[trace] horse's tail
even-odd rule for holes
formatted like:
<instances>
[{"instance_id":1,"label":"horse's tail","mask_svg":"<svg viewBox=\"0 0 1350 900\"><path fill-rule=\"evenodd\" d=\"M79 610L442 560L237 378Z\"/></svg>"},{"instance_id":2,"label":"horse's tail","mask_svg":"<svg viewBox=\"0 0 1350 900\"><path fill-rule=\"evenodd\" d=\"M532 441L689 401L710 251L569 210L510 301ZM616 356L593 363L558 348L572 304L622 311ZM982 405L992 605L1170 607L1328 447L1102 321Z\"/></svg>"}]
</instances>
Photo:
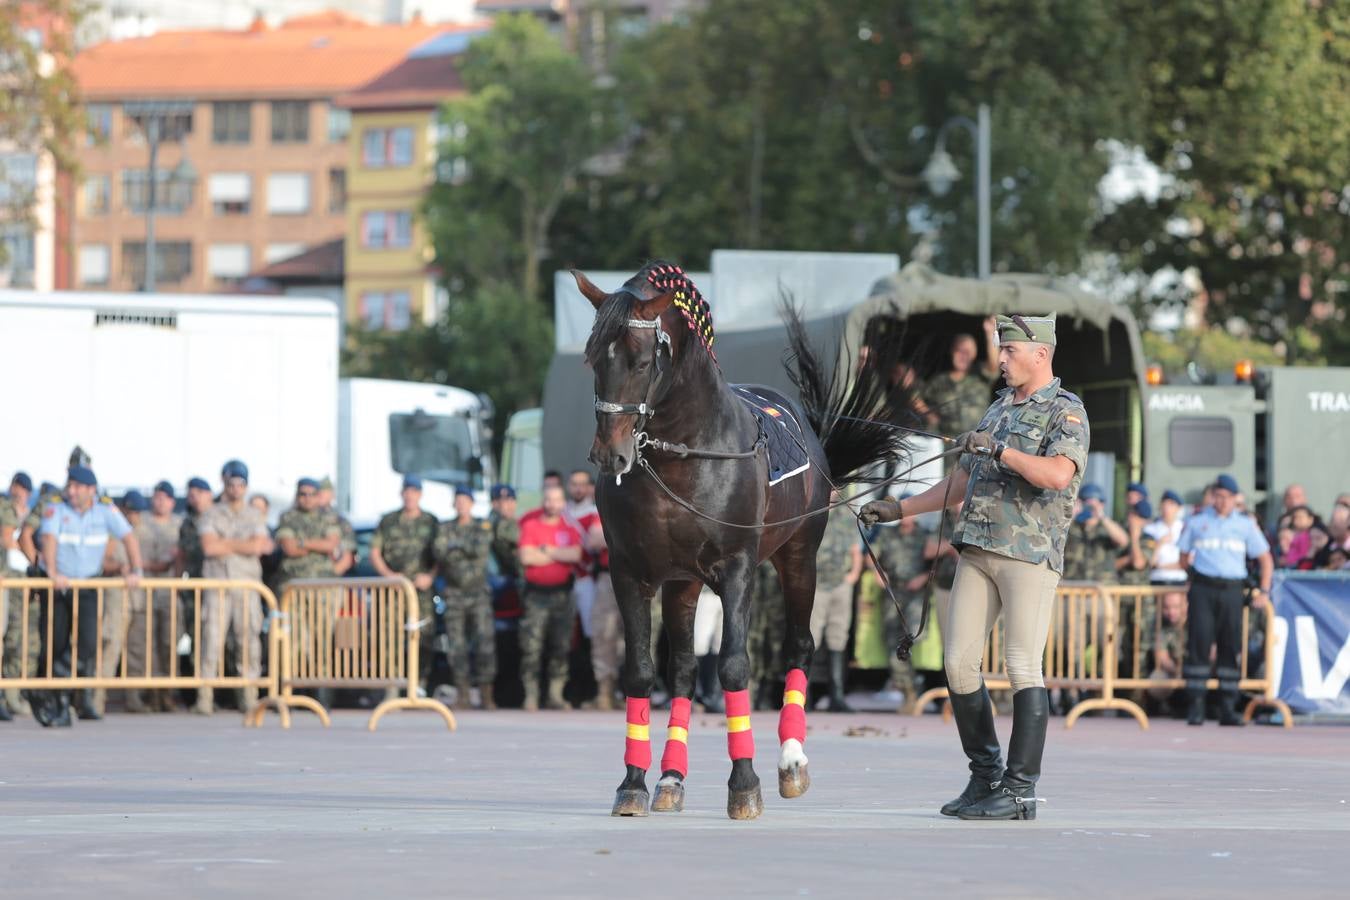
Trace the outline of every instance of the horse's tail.
<instances>
[{"instance_id":1,"label":"horse's tail","mask_svg":"<svg viewBox=\"0 0 1350 900\"><path fill-rule=\"evenodd\" d=\"M905 372L900 329L868 328L870 338L858 364L846 357L828 370L812 348L798 309L785 303L783 311L790 347L784 366L797 389L808 420L824 447L832 481L838 486L850 483L877 483L906 466L911 454L905 431L890 426L921 426L915 407L918 397L911 378L897 377Z\"/></svg>"}]
</instances>

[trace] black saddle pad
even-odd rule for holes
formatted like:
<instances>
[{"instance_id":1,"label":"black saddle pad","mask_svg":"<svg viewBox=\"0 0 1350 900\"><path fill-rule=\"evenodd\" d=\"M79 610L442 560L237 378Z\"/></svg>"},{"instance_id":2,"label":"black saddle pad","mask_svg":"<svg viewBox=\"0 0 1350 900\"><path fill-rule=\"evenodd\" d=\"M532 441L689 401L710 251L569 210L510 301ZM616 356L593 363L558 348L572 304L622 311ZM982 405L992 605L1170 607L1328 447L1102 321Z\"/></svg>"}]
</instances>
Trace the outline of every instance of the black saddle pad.
<instances>
[{"instance_id":1,"label":"black saddle pad","mask_svg":"<svg viewBox=\"0 0 1350 900\"><path fill-rule=\"evenodd\" d=\"M750 389L742 386L733 386L732 390L749 408L758 421L766 440L769 464L769 484L774 484L806 471L810 466L801 424L787 406L764 398Z\"/></svg>"}]
</instances>

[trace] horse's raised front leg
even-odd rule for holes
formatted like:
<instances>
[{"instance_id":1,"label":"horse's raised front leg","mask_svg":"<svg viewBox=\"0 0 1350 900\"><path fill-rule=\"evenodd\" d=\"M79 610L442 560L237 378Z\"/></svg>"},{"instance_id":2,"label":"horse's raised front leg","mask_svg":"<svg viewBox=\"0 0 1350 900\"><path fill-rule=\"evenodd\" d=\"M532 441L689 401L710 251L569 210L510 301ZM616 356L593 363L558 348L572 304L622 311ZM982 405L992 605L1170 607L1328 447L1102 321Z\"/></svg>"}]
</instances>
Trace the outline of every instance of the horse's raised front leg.
<instances>
[{"instance_id":1,"label":"horse's raised front leg","mask_svg":"<svg viewBox=\"0 0 1350 900\"><path fill-rule=\"evenodd\" d=\"M670 644L669 675L672 697L666 744L661 760L661 773L651 804L652 812L682 812L685 792L684 784L688 771L688 733L696 671L693 643L693 625L695 612L702 585L698 582L670 582L662 587L662 613Z\"/></svg>"},{"instance_id":2,"label":"horse's raised front leg","mask_svg":"<svg viewBox=\"0 0 1350 900\"><path fill-rule=\"evenodd\" d=\"M780 797L795 798L805 793L810 785L808 762L804 749L806 730L805 704L808 687L807 671L814 652L814 644L810 629L811 614L814 601L816 574L815 554L808 541L794 541L793 545L785 546L773 560L783 588L787 618L787 625L784 656L788 668L778 730L780 745L778 776Z\"/></svg>"},{"instance_id":3,"label":"horse's raised front leg","mask_svg":"<svg viewBox=\"0 0 1350 900\"><path fill-rule=\"evenodd\" d=\"M732 762L728 799L728 816L733 819L754 819L762 813L763 806L759 779L753 768L754 744L751 726L751 702L748 687L750 671L747 646L750 612L750 584L754 569L754 561L750 559L735 560L729 565L719 588L724 610L723 637L719 658L719 677L724 691L729 755Z\"/></svg>"},{"instance_id":4,"label":"horse's raised front leg","mask_svg":"<svg viewBox=\"0 0 1350 900\"><path fill-rule=\"evenodd\" d=\"M655 591L616 569L612 569L612 579L623 622L625 641L625 658L623 674L623 685L626 696L625 777L617 790L612 812L613 816L647 816L649 796L645 781L646 772L651 763L650 727L650 696L654 679L649 637L651 626L650 598Z\"/></svg>"}]
</instances>

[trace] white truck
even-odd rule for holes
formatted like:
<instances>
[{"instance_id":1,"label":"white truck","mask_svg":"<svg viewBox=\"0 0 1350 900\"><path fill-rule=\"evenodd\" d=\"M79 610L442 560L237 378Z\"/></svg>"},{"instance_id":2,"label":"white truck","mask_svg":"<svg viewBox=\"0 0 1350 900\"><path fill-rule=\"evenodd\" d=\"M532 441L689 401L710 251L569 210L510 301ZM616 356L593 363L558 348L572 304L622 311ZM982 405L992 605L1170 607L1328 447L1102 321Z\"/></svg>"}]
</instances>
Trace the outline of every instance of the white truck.
<instances>
[{"instance_id":1,"label":"white truck","mask_svg":"<svg viewBox=\"0 0 1350 900\"><path fill-rule=\"evenodd\" d=\"M481 510L487 508L486 489L492 477L484 400L454 387L365 379L339 380L339 310L330 300L261 296L0 291L0 370L5 373L8 418L0 444L0 481L22 468L37 480L62 482L70 451L77 444L88 452L104 489L115 494L132 487L145 490L166 478L182 490L188 478L199 475L216 485L222 462L237 457L250 466L251 490L269 496L276 510L289 507L297 478L335 476L339 508L359 527L373 525L380 513L396 507L403 474L420 474L426 482L426 506L440 516L449 515L454 482L472 483Z\"/></svg>"}]
</instances>

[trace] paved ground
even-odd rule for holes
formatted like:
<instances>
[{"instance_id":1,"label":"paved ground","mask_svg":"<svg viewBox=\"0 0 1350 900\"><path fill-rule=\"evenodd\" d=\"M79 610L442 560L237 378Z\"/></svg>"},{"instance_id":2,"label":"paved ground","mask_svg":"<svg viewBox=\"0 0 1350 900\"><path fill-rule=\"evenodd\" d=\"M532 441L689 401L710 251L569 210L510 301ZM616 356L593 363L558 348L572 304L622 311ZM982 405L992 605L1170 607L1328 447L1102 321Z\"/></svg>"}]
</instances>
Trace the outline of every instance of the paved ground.
<instances>
[{"instance_id":1,"label":"paved ground","mask_svg":"<svg viewBox=\"0 0 1350 900\"><path fill-rule=\"evenodd\" d=\"M1122 897L1345 896L1350 809L1350 729L1333 727L1218 729L1158 721L1148 733L1126 720L1085 720L1069 733L1053 719L1038 822L982 824L943 819L935 810L964 784L954 730L933 716L917 720L882 714L810 717L811 792L794 802L777 798L774 776L776 719L754 716L767 809L755 823L725 819L726 746L720 718L696 715L691 730L692 775L684 814L611 820L608 809L621 772L621 714L463 714L454 735L425 714L393 713L373 736L364 731L365 715L339 714L328 732L300 713L293 729L244 730L236 717L118 717L45 733L29 720L0 726L0 886L1 897L377 897L704 897L879 896Z\"/></svg>"}]
</instances>

